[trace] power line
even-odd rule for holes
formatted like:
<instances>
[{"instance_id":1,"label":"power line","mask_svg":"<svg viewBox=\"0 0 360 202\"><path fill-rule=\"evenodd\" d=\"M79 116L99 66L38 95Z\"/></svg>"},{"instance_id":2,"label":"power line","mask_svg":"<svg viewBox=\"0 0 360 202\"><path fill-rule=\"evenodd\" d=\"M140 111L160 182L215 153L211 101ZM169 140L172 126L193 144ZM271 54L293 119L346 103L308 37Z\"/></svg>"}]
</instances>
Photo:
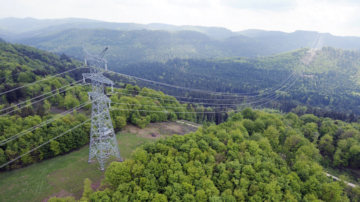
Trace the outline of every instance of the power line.
<instances>
[{"instance_id":1,"label":"power line","mask_svg":"<svg viewBox=\"0 0 360 202\"><path fill-rule=\"evenodd\" d=\"M190 88L173 85L160 82L158 82L150 80L137 77L124 74L108 70L106 71L109 72L132 78L144 81L153 83L177 88L181 89L190 90L197 92L207 93L214 94L224 94L228 96L244 95L241 93L231 93L219 92L209 91L197 89ZM270 89L274 88L281 85L293 76L295 72L301 68L301 66L300 66L296 68L298 69L293 70L293 73L280 83L276 85L271 88ZM318 40L320 39L316 38L315 39L313 44ZM251 94L256 92L251 92L253 93L243 93L246 94ZM303 62L300 59L299 63ZM250 97L252 96L248 96L246 97ZM269 90L269 89L267 90L268 92ZM258 95L257 95L255 96L260 96ZM318 43L320 43L319 41Z\"/></svg>"},{"instance_id":2,"label":"power line","mask_svg":"<svg viewBox=\"0 0 360 202\"><path fill-rule=\"evenodd\" d=\"M0 167L1 168L15 161L28 154L37 149L54 140L58 138L75 129L79 127L87 122L91 120L92 119L87 119L87 120L80 124L68 130L57 136L34 148L25 153L2 165Z\"/></svg>"},{"instance_id":3,"label":"power line","mask_svg":"<svg viewBox=\"0 0 360 202\"><path fill-rule=\"evenodd\" d=\"M243 95L240 93L231 93L219 92L209 91L197 89L190 88L179 86L173 85L155 81L150 80L137 77L124 74L108 70L106 71L109 72L121 75L126 77L130 77L136 79L148 82L162 85L172 87L181 89L185 90L189 90L197 92L199 92L216 95L217 94L219 94L223 96L236 96ZM269 90L272 89L283 84L284 83L288 82L289 79L295 75L295 73L299 73L297 71L302 67L300 66L296 68L298 69L293 70L293 73L280 83L267 90L268 91L275 91L273 90ZM256 95L254 96L246 96L249 97L255 97L260 95ZM266 90L263 94L267 94ZM249 93L247 94L252 94L256 92L251 92L253 93ZM243 93L246 94L248 93ZM301 62L300 60L299 62Z\"/></svg>"},{"instance_id":4,"label":"power line","mask_svg":"<svg viewBox=\"0 0 360 202\"><path fill-rule=\"evenodd\" d=\"M269 92L258 95L252 96L246 96L230 99L224 99L204 98L193 98L189 97L173 96L171 96L177 98L190 99L207 100L223 100L221 101L228 100L235 101L240 99L241 98L247 98L258 97L263 96L268 94L273 93L283 88L284 88L284 86L289 84L290 83L294 80L296 80L296 78L291 81L287 81L282 87L277 89L273 91L269 91ZM140 91L125 89L123 90L126 90L134 92L150 94L164 96L165 94L164 95L156 93L152 93L148 92Z\"/></svg>"},{"instance_id":5,"label":"power line","mask_svg":"<svg viewBox=\"0 0 360 202\"><path fill-rule=\"evenodd\" d=\"M18 109L13 110L4 114L0 115L0 117L13 112L23 108L27 106L29 106L33 104L46 99L61 93L73 88L78 87L76 86L80 86L78 85L71 87L67 89L63 90L51 95L44 98L31 103L18 108ZM96 76L97 75L99 74L93 74L95 75L87 76L85 77L84 75L84 79L87 78L91 78ZM74 83L76 83L80 81L82 80L80 80L78 81ZM48 94L49 93L46 93L42 95ZM56 91L58 90L60 89L56 89ZM3 111L2 109L0 112ZM69 83L68 87L70 85ZM7 110L9 108L8 106ZM26 100L25 102L27 102ZM14 105L13 107L15 107Z\"/></svg>"},{"instance_id":6,"label":"power line","mask_svg":"<svg viewBox=\"0 0 360 202\"><path fill-rule=\"evenodd\" d=\"M54 77L58 76L62 74L67 73L80 68L84 68L84 66L80 66L82 67L78 67L64 72L57 74L53 76L47 77L43 79L36 81L32 83L27 84L23 86L18 87L4 92L0 93L0 96L4 94L8 93L12 91L20 89L28 86L31 85L47 80Z\"/></svg>"},{"instance_id":7,"label":"power line","mask_svg":"<svg viewBox=\"0 0 360 202\"><path fill-rule=\"evenodd\" d=\"M92 100L94 101L89 101L81 104L75 107L60 114L58 114L54 117L46 121L36 125L21 132L5 140L1 141L0 142L0 146L1 146L10 142L25 135L30 132L36 130L34 129L39 128L46 125L63 117L71 113L75 110L77 110L87 105L92 103L97 100Z\"/></svg>"},{"instance_id":8,"label":"power line","mask_svg":"<svg viewBox=\"0 0 360 202\"><path fill-rule=\"evenodd\" d=\"M76 87L78 86L74 86L67 89L63 90L62 91L51 95L36 101L31 103L18 108L9 112L7 112L1 115L0 116L1 117L8 114L21 109L25 107L29 106L33 104L44 100L51 97L66 91Z\"/></svg>"},{"instance_id":9,"label":"power line","mask_svg":"<svg viewBox=\"0 0 360 202\"><path fill-rule=\"evenodd\" d=\"M73 111L83 107L87 105L87 104L91 104L91 102L89 103L84 103L78 106L71 109L60 114L58 114L54 117L46 121L36 125L21 132L11 137L0 142L0 146L1 146L8 143L29 133L30 132L34 131L36 129L46 125L63 117L68 114L72 113Z\"/></svg>"},{"instance_id":10,"label":"power line","mask_svg":"<svg viewBox=\"0 0 360 202\"><path fill-rule=\"evenodd\" d=\"M114 108L116 109L111 109L111 111L119 110L122 111L138 111L153 112L158 113L156 112L168 113L170 112L168 112L162 111L154 111L146 110L130 109L124 109ZM174 111L171 112L169 113L179 113L179 114L183 113L187 114L186 113L196 114L201 113L216 113L229 112L227 111L214 111L208 112L210 111L206 112L172 112ZM265 104L278 98L280 96L275 96L275 98L270 99L263 103L258 105L255 105L255 107L257 107ZM141 105L144 106L149 106L147 105ZM118 103L113 103L116 104L120 104Z\"/></svg>"},{"instance_id":11,"label":"power line","mask_svg":"<svg viewBox=\"0 0 360 202\"><path fill-rule=\"evenodd\" d=\"M14 74L0 78L0 80L12 77L13 76L17 75L21 73L25 73L29 71L33 71L32 70L28 70L26 71L25 71ZM59 61L55 61L51 63L47 64L49 65L40 66L42 67L38 67L36 68L40 68L44 67L49 66L56 63L64 60L69 60L67 59L60 59ZM29 57L30 56L24 55L21 56L25 56ZM32 54L35 55L37 54ZM33 66L32 68L34 68Z\"/></svg>"},{"instance_id":12,"label":"power line","mask_svg":"<svg viewBox=\"0 0 360 202\"><path fill-rule=\"evenodd\" d=\"M0 168L1 168L11 163L28 154L37 149L54 140L75 129L79 127L85 123L91 120L90 118L82 123L74 127L59 135L38 146L21 155L10 161L0 166ZM156 112L163 112L164 114L164 111L156 111L142 110L138 110L120 109L113 109L110 111L116 110L120 110L135 111L139 111ZM171 112L174 113L201 113L199 112ZM228 112L226 111L219 111L215 113L217 113ZM289 88L297 81L295 81L287 88ZM200 112L203 113L213 113L215 112ZM95 116L98 116L102 113L100 113ZM276 96L273 100L277 98ZM262 105L266 103L261 104Z\"/></svg>"},{"instance_id":13,"label":"power line","mask_svg":"<svg viewBox=\"0 0 360 202\"><path fill-rule=\"evenodd\" d=\"M108 70L106 71L114 73L127 77L129 77L144 81L148 82L162 85L170 87L172 87L185 90L189 90L193 91L198 92L209 94L218 95L216 94L220 95L219 94L223 96L238 96L242 94L233 93L229 93L219 92L209 91L197 89L190 88L178 86L164 83L150 80L137 77L124 74ZM230 95L227 95L228 94Z\"/></svg>"},{"instance_id":14,"label":"power line","mask_svg":"<svg viewBox=\"0 0 360 202\"><path fill-rule=\"evenodd\" d=\"M176 101L180 103L192 103L206 105L214 105L231 106L236 106L245 105L243 104L223 104L209 103L197 102L181 101L170 99L166 99L154 97L150 97L141 95L136 95L142 97L155 99L162 100L170 101L174 102ZM257 103L263 101L263 100L268 98L270 96L272 95L269 95L268 97L266 97L254 102L247 103L245 104L250 104ZM123 93L119 93L118 94L127 95L131 95L133 94ZM295 81L300 77L299 75Z\"/></svg>"},{"instance_id":15,"label":"power line","mask_svg":"<svg viewBox=\"0 0 360 202\"><path fill-rule=\"evenodd\" d=\"M0 111L1 112L8 109L15 107L18 105L20 105L30 101L36 99L45 95L51 93L55 92L63 88L67 87L71 85L73 85L81 81L83 81L81 80L83 79L79 80L75 82L74 82L62 87L51 91L40 95L30 99L24 101L13 105L14 106L10 106L1 110Z\"/></svg>"}]
</instances>

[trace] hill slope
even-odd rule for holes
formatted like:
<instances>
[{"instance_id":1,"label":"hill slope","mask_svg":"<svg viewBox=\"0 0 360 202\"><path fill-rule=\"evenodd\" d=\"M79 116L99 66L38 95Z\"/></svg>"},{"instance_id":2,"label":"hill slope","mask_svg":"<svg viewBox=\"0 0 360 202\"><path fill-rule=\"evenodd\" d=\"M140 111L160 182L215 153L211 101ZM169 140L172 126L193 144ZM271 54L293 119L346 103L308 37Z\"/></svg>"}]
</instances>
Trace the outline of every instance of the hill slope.
<instances>
[{"instance_id":1,"label":"hill slope","mask_svg":"<svg viewBox=\"0 0 360 202\"><path fill-rule=\"evenodd\" d=\"M277 55L255 59L251 59L239 57L218 59L173 59L163 63L151 62L127 65L128 66L118 66L114 71L159 82L198 89L222 92L241 93L247 93L256 92L248 95L250 96L269 91L274 93L282 91L283 95L278 98L278 104L273 106L285 111L289 111L298 104L319 107L326 110L335 110L349 114L353 113L360 114L359 101L359 94L360 90L359 81L359 70L360 66L359 61L360 55L358 52L324 47L321 51L317 51L309 64L305 64L301 61L307 53L308 49L302 49ZM159 89L169 94L182 96L210 98L210 95L187 90L183 91L176 90L168 87L161 88L159 84L151 88ZM285 93L285 88L279 89L285 84L289 84L297 78L297 80L289 90ZM138 85L150 85L150 82L137 82ZM220 101L224 104L228 102Z\"/></svg>"},{"instance_id":2,"label":"hill slope","mask_svg":"<svg viewBox=\"0 0 360 202\"><path fill-rule=\"evenodd\" d=\"M60 57L28 46L0 42L0 90L1 94L0 101L0 167L11 160L12 163L0 168L0 170L8 170L25 166L72 150L80 147L89 142L90 125L89 121L90 115L91 101L89 101L87 92L91 91L91 86L81 85L82 79L81 73L88 72L88 69L82 68L77 69L82 63L70 59L64 55ZM143 128L151 122L161 122L169 120L174 121L180 119L203 122L214 122L216 113L210 108L205 108L199 105L186 104L180 104L176 99L161 92L146 88L141 89L137 86L127 85L118 86L124 80L114 80L117 84L114 89L114 93L110 97L112 104L111 115L114 129L119 130L129 122L139 127ZM28 154L26 153L44 143L43 147ZM54 74L63 72L67 73L56 76ZM109 94L110 87L104 91ZM44 144L51 140L51 143ZM196 109L198 114L194 113ZM63 133L70 130L68 133Z\"/></svg>"}]
</instances>

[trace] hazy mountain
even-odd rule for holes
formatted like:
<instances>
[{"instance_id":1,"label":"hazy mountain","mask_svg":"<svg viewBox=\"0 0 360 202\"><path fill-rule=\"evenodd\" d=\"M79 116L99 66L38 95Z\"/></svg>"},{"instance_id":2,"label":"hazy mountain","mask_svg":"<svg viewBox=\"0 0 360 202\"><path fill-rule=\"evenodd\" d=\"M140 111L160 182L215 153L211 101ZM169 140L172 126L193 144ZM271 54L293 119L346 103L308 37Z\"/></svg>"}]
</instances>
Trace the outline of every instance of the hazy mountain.
<instances>
[{"instance_id":1,"label":"hazy mountain","mask_svg":"<svg viewBox=\"0 0 360 202\"><path fill-rule=\"evenodd\" d=\"M0 35L8 40L13 41L17 40L46 34L66 29L75 28L80 28L95 29L100 28L120 30L139 30L143 29L154 30L179 31L183 30L187 30L200 32L206 34L211 37L219 39L224 38L231 36L238 35L238 34L229 30L225 28L219 27L188 26L179 26L157 23L146 24L126 23L116 23L108 22L86 19L75 18L57 19L50 19L40 20L32 18L3 18L5 19L0 19ZM1 30L5 30L6 32L2 32Z\"/></svg>"},{"instance_id":2,"label":"hazy mountain","mask_svg":"<svg viewBox=\"0 0 360 202\"><path fill-rule=\"evenodd\" d=\"M12 17L8 18L0 19L0 28L1 28L13 33L21 33L30 31L39 30L47 27L54 26L62 24L71 23L82 23L95 22L99 22L101 21L86 19L75 18L55 19L47 19L41 20L33 18L15 18Z\"/></svg>"},{"instance_id":3,"label":"hazy mountain","mask_svg":"<svg viewBox=\"0 0 360 202\"><path fill-rule=\"evenodd\" d=\"M98 51L105 46L110 46L109 57L110 63L117 66L127 64L145 61L164 61L174 58L209 58L242 56L251 57L266 56L288 51L304 47L312 47L315 39L317 39L319 34L315 32L295 32L282 37L278 36L260 37L249 37L242 35L233 36L223 39L216 39L200 32L194 31L177 31L149 30L134 30L126 31L122 30L100 29L68 29L48 34L16 41L20 43L33 46L49 51L62 53L63 52L71 56L79 59L83 57L83 53L80 44L82 41L93 49ZM158 24L156 28L165 28Z\"/></svg>"},{"instance_id":4,"label":"hazy mountain","mask_svg":"<svg viewBox=\"0 0 360 202\"><path fill-rule=\"evenodd\" d=\"M182 26L178 26L165 24L157 23L153 23L145 25L149 28L155 30L160 30L177 31L186 30L190 31L194 31L202 33L217 39L221 39L229 37L238 35L237 33L225 28L219 27L213 27L193 26L187 26L189 25Z\"/></svg>"},{"instance_id":5,"label":"hazy mountain","mask_svg":"<svg viewBox=\"0 0 360 202\"><path fill-rule=\"evenodd\" d=\"M237 32L237 34L246 36L251 37L257 37L274 36L286 36L288 33L283 32L279 31L268 31L256 29L248 29L250 30L245 30Z\"/></svg>"},{"instance_id":6,"label":"hazy mountain","mask_svg":"<svg viewBox=\"0 0 360 202\"><path fill-rule=\"evenodd\" d=\"M207 58L241 56L252 57L270 55L294 49L294 47L284 48L281 47L277 48L276 44L260 41L256 39L244 36L235 36L220 40L215 39L203 33L192 31L181 31L171 32L160 30L134 30L130 31L101 29L69 29L47 35L24 39L17 42L53 52L63 52L78 59L83 58L83 52L80 43L84 43L96 52L101 50L105 46L110 46L110 51L108 53L109 65L116 65L116 66L145 61L164 61L174 58Z\"/></svg>"},{"instance_id":7,"label":"hazy mountain","mask_svg":"<svg viewBox=\"0 0 360 202\"><path fill-rule=\"evenodd\" d=\"M305 47L310 47L319 49L323 46L328 46L345 49L356 50L360 49L360 37L344 37L334 36L328 33L321 33L310 31L296 31L291 33L287 33L278 31L250 30L235 32L221 27L179 26L155 23L145 25L133 23L114 23L84 19L70 18L66 19L46 20L39 20L31 18L20 19L16 18L7 18L0 20L0 37L11 42L21 43L54 52L63 52L76 58L81 59L83 53L80 46L80 42L84 42L93 48L99 51L103 46L111 46L111 53L110 60L112 64L120 65L146 61L164 61L174 58L205 58L242 56L251 57L266 56L289 51Z\"/></svg>"}]
</instances>

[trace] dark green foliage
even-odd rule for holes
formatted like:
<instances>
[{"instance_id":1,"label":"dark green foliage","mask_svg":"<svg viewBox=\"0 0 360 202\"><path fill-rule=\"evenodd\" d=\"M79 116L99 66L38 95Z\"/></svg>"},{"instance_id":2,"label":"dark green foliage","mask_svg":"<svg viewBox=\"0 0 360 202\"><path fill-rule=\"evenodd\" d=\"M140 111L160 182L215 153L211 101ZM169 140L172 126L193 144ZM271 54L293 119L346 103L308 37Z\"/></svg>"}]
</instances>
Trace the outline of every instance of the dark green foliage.
<instances>
[{"instance_id":1,"label":"dark green foliage","mask_svg":"<svg viewBox=\"0 0 360 202\"><path fill-rule=\"evenodd\" d=\"M112 70L130 75L170 84L192 88L222 92L241 93L256 92L249 95L251 96L270 90L274 91L273 87L279 84L292 74L294 70L303 70L302 77L296 74L291 77L293 81L298 78L292 87L285 93L285 88L278 90L278 99L272 103L264 106L280 109L282 111L289 112L300 104L313 107L300 107L293 112L300 116L307 114L313 114L319 117L328 117L345 121L356 121L356 115L360 115L359 101L357 92L360 90L359 84L355 78L360 67L360 54L356 52L324 47L322 51L318 51L312 62L308 65L301 64L301 58L307 53L308 49L302 49L267 57L254 59L249 59L240 57L220 59L175 59L169 60L164 63L156 62L148 62L126 65L127 66L117 65ZM217 96L201 93L178 90L152 85L147 82L136 81L138 86L148 86L169 94L189 97L214 98L220 98ZM239 97L237 100L216 102L210 101L219 104L240 104L246 101ZM246 102L256 101L258 99L247 97ZM225 96L222 98L229 98L231 97ZM266 98L265 94L262 98ZM351 115L353 111L355 114Z\"/></svg>"}]
</instances>

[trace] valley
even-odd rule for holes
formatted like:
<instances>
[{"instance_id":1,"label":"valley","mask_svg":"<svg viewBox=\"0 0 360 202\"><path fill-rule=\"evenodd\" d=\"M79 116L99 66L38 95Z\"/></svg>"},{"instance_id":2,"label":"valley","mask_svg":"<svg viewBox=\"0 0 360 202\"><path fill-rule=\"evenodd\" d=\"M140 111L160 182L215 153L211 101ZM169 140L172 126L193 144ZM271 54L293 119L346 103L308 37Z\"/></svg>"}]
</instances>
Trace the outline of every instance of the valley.
<instances>
[{"instance_id":1,"label":"valley","mask_svg":"<svg viewBox=\"0 0 360 202\"><path fill-rule=\"evenodd\" d=\"M74 18L51 20L21 19L0 19L0 48L0 201L38 201L61 202L90 201L210 201L286 201L294 202L321 201L358 202L360 194L359 182L360 128L360 84L359 79L360 37L340 37L329 34L309 31L279 32L252 29L234 32L225 28L166 24L114 23L95 20Z\"/></svg>"}]
</instances>

